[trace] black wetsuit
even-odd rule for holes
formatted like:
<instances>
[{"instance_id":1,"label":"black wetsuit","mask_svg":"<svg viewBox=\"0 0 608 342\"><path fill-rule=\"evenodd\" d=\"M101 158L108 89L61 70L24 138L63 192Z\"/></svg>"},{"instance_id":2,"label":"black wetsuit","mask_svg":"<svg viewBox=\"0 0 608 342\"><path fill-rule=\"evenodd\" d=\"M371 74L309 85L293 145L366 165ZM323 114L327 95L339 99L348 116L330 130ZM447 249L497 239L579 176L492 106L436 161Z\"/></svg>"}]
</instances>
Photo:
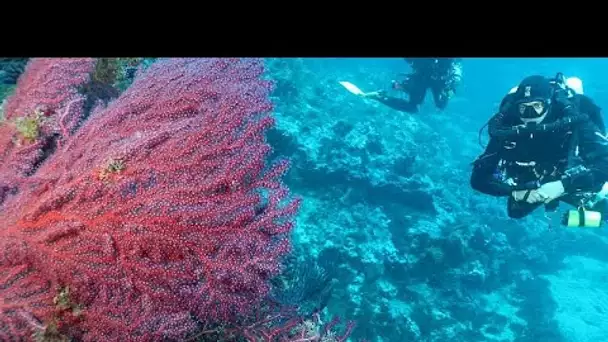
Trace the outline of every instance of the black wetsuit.
<instances>
[{"instance_id":1,"label":"black wetsuit","mask_svg":"<svg viewBox=\"0 0 608 342\"><path fill-rule=\"evenodd\" d=\"M562 179L566 195L558 199L573 205L578 205L577 194L599 191L608 179L608 140L603 129L601 129L590 119L559 130L529 134L524 134L507 138L492 137L484 153L475 161L470 181L473 189L492 196L509 196L507 210L509 217L518 218L526 216L544 203L530 204L524 201L515 201L511 195L513 190L536 189L540 184ZM571 101L580 112L590 115L601 115L600 109L586 96L576 95ZM515 116L506 114L503 120L505 124L514 126L522 123ZM583 166L587 169L573 175L566 175L564 171L569 170L578 165ZM546 121L554 120L564 114L551 112ZM558 200L548 204L549 207L558 205ZM508 104L509 94L502 104ZM510 109L501 105L502 111Z\"/></svg>"},{"instance_id":2,"label":"black wetsuit","mask_svg":"<svg viewBox=\"0 0 608 342\"><path fill-rule=\"evenodd\" d=\"M448 103L450 97L450 93L454 92L460 77L459 67L455 58L406 58L406 62L410 63L413 72L407 76L405 80L397 85L398 89L403 91L409 95L409 100L397 97L393 97L383 94L377 99L382 103L394 109L411 113L416 113L420 104L423 102L426 95L427 89L431 89L436 107L441 110L445 109Z\"/></svg>"}]
</instances>

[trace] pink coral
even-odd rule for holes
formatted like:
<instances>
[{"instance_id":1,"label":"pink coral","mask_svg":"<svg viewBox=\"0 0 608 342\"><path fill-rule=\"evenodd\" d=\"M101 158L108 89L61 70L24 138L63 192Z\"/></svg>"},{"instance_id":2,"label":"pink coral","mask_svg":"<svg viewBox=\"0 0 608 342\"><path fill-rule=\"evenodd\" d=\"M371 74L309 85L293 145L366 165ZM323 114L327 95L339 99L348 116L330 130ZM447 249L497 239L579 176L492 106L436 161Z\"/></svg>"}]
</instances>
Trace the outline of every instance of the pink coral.
<instances>
[{"instance_id":1,"label":"pink coral","mask_svg":"<svg viewBox=\"0 0 608 342\"><path fill-rule=\"evenodd\" d=\"M269 290L268 279L279 271L279 260L290 248L288 237L300 201L292 198L280 180L288 165L284 160L270 167L265 161L270 148L264 141L264 131L274 123L267 114L272 108L268 98L271 83L262 79L263 62L253 59L171 59L157 62L137 78L129 89L106 108L99 110L51 157L28 180L11 203L5 203L0 221L0 295L1 299L0 333L4 336L28 336L54 322L59 332L86 340L157 340L162 337L181 338L195 330L195 322L230 321L248 312L260 302ZM36 102L23 101L11 108L31 108Z\"/></svg>"},{"instance_id":2,"label":"pink coral","mask_svg":"<svg viewBox=\"0 0 608 342\"><path fill-rule=\"evenodd\" d=\"M68 131L74 129L83 117L83 97L79 92L79 88L85 85L90 79L90 74L95 68L95 58L82 58L68 59L62 58L52 59L39 58L31 60L19 79L15 93L10 96L3 105L2 109L6 122L0 125L0 177L19 176L27 176L33 173L36 167L48 157L49 151L54 148L58 134L64 138L68 135ZM40 133L31 141L24 139L18 134L16 126L19 119L28 118L33 119L34 115L39 115L38 123ZM68 119L65 114L70 114ZM78 104L68 105L75 102Z\"/></svg>"}]
</instances>

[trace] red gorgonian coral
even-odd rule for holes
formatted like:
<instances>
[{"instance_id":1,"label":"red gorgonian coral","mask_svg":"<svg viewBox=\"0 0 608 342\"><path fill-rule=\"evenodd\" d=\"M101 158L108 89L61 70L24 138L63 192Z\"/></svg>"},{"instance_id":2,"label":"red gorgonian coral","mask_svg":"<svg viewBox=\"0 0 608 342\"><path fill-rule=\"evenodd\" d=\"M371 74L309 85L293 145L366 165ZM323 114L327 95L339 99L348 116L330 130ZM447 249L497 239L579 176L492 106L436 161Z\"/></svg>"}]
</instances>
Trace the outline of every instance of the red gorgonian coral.
<instances>
[{"instance_id":1,"label":"red gorgonian coral","mask_svg":"<svg viewBox=\"0 0 608 342\"><path fill-rule=\"evenodd\" d=\"M81 110L82 95L73 92L76 83L85 82L90 69L89 60L71 61L77 68L63 71L74 77L63 96L41 101L46 95L27 101L28 96L54 93L61 83L43 82L46 76L24 77L18 83L16 95L20 100L5 106L5 112L18 113L17 108L34 108L40 103L61 114L56 127L62 141L35 171L18 175L0 174L0 299L0 339L58 336L67 336L89 341L180 339L195 331L199 322L230 321L248 312L260 302L269 290L268 279L278 272L280 259L290 248L288 236L300 201L292 198L280 179L289 165L284 160L268 166L265 160L270 150L263 134L273 123L269 98L270 83L262 79L263 63L255 59L169 59L158 61L137 76L130 88L105 108L97 108L79 129L67 128L67 117L79 117L83 114L67 114L71 110ZM60 71L61 59L32 61L47 66L47 72ZM5 146L0 146L2 162L11 163ZM10 149L15 139L5 142Z\"/></svg>"}]
</instances>

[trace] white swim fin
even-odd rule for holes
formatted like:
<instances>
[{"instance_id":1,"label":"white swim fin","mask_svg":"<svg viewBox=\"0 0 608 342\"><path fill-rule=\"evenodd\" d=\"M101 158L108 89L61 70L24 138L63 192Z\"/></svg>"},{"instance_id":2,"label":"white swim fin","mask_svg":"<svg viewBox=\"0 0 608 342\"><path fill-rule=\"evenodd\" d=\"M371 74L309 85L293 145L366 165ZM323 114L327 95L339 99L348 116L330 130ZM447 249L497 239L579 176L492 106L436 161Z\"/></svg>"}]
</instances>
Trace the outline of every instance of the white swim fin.
<instances>
[{"instance_id":1,"label":"white swim fin","mask_svg":"<svg viewBox=\"0 0 608 342\"><path fill-rule=\"evenodd\" d=\"M355 95L363 95L364 93L362 90L355 85L350 82L346 81L340 81L339 83L343 86L350 92Z\"/></svg>"}]
</instances>

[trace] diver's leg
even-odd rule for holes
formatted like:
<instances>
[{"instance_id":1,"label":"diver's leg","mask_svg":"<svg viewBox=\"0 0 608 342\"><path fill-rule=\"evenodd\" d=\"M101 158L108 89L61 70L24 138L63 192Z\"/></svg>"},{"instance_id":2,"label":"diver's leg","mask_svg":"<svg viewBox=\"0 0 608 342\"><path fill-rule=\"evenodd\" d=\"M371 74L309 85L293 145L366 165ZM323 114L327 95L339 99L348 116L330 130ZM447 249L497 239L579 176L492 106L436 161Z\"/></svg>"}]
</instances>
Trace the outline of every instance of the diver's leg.
<instances>
[{"instance_id":1,"label":"diver's leg","mask_svg":"<svg viewBox=\"0 0 608 342\"><path fill-rule=\"evenodd\" d=\"M379 96L376 100L393 109L400 111L411 113L418 113L418 106L408 100L400 98L387 96Z\"/></svg>"},{"instance_id":2,"label":"diver's leg","mask_svg":"<svg viewBox=\"0 0 608 342\"><path fill-rule=\"evenodd\" d=\"M426 93L426 83L419 76L414 74L409 76L404 82L400 83L397 87L392 87L407 94L409 98L408 100L401 98L388 96L385 92L377 92L373 97L368 95L368 97L378 101L391 108L397 110L410 113L417 113L419 110L419 106L424 100Z\"/></svg>"},{"instance_id":3,"label":"diver's leg","mask_svg":"<svg viewBox=\"0 0 608 342\"><path fill-rule=\"evenodd\" d=\"M410 86L408 94L410 95L408 100L402 98L394 97L389 96L384 93L380 93L376 96L372 97L374 99L393 109L405 112L412 113L417 113L419 110L419 105L424 99L426 89L421 87L415 86Z\"/></svg>"},{"instance_id":4,"label":"diver's leg","mask_svg":"<svg viewBox=\"0 0 608 342\"><path fill-rule=\"evenodd\" d=\"M424 100L426 92L426 88L418 84L414 84L410 83L408 89L409 99L407 100L400 98L385 96L377 99L382 103L394 109L401 111L412 113L419 113L419 106Z\"/></svg>"},{"instance_id":5,"label":"diver's leg","mask_svg":"<svg viewBox=\"0 0 608 342\"><path fill-rule=\"evenodd\" d=\"M417 77L416 78L412 77L409 82L409 87L408 85L407 91L409 98L410 103L417 107L423 103L427 90L427 85L424 81Z\"/></svg>"},{"instance_id":6,"label":"diver's leg","mask_svg":"<svg viewBox=\"0 0 608 342\"><path fill-rule=\"evenodd\" d=\"M440 110L444 110L447 106L448 102L450 98L450 95L444 85L437 82L431 87L431 89L436 107Z\"/></svg>"}]
</instances>

